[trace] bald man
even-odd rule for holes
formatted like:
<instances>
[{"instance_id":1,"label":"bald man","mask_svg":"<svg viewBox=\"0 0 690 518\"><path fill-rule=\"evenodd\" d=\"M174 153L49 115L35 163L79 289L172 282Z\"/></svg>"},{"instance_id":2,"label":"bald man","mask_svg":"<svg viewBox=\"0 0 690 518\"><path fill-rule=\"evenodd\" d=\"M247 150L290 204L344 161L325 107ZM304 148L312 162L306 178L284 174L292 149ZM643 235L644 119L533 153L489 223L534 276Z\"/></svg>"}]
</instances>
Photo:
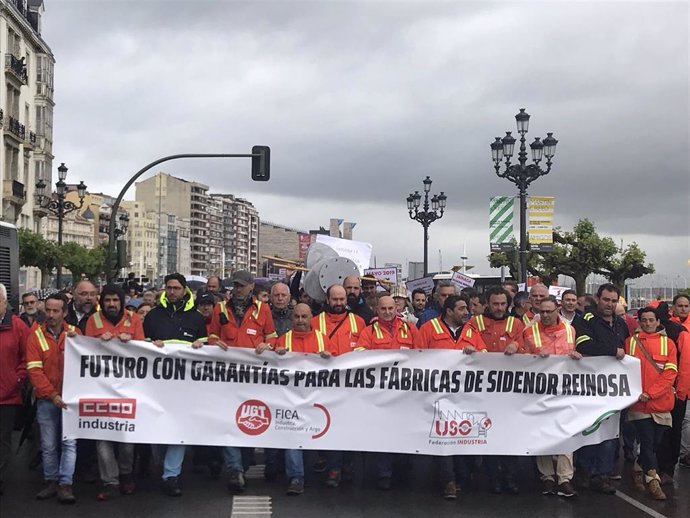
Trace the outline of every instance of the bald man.
<instances>
[{"instance_id":1,"label":"bald man","mask_svg":"<svg viewBox=\"0 0 690 518\"><path fill-rule=\"evenodd\" d=\"M84 334L89 317L96 312L98 294L98 290L93 283L87 280L82 280L77 283L74 289L74 295L73 299L68 305L68 313L65 319L67 324L79 327L80 331Z\"/></svg>"},{"instance_id":2,"label":"bald man","mask_svg":"<svg viewBox=\"0 0 690 518\"><path fill-rule=\"evenodd\" d=\"M343 282L343 287L345 288L347 299L347 309L353 313L359 316L364 320L365 324L369 324L374 317L374 313L367 303L362 293L362 286L360 277L356 275L346 276Z\"/></svg>"},{"instance_id":3,"label":"bald man","mask_svg":"<svg viewBox=\"0 0 690 518\"><path fill-rule=\"evenodd\" d=\"M418 331L415 325L411 326L397 313L395 301L392 296L384 296L378 299L376 317L372 318L372 323L363 330L359 338L357 345L357 349L409 349L414 348L418 338Z\"/></svg>"}]
</instances>

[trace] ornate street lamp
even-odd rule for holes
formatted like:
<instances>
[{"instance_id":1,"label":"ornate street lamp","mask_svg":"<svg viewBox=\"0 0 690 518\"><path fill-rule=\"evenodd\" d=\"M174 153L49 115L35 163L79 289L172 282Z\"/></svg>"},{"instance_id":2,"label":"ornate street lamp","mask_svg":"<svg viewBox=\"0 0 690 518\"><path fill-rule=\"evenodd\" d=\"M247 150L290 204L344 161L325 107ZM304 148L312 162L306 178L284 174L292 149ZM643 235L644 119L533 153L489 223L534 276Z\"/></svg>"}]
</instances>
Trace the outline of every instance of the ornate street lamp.
<instances>
[{"instance_id":1,"label":"ornate street lamp","mask_svg":"<svg viewBox=\"0 0 690 518\"><path fill-rule=\"evenodd\" d=\"M428 227L435 221L443 216L447 198L443 191L437 195L433 195L431 199L431 205L429 202L429 193L431 189L432 181L428 175L423 181L424 197L423 210L420 211L421 198L421 194L417 191L407 197L407 206L410 218L421 223L424 229L424 276L428 275Z\"/></svg>"},{"instance_id":2,"label":"ornate street lamp","mask_svg":"<svg viewBox=\"0 0 690 518\"><path fill-rule=\"evenodd\" d=\"M36 203L39 208L47 211L57 216L58 222L58 244L62 246L63 240L63 222L65 215L78 210L83 207L87 187L82 180L77 187L78 196L80 201L79 205L65 199L67 185L65 181L68 169L63 162L58 168L58 180L56 183L56 191L54 195L50 193L46 196L45 192L47 185L44 179L40 177L36 183ZM58 263L57 270L57 288L60 289L62 280L62 268Z\"/></svg>"},{"instance_id":3,"label":"ornate street lamp","mask_svg":"<svg viewBox=\"0 0 690 518\"><path fill-rule=\"evenodd\" d=\"M490 146L496 174L501 178L506 178L517 186L519 190L520 206L520 241L519 245L520 269L520 282L526 283L527 275L527 232L526 223L527 201L527 188L535 180L549 173L552 165L552 161L558 141L553 137L553 133L547 133L547 137L542 140L537 137L530 145L532 156L532 163L527 164L527 156L525 135L528 131L530 116L523 108L520 111L515 117L517 125L517 130L520 135L520 150L518 154L518 164L511 164L516 139L508 131L503 138L496 137ZM542 169L539 165L544 157L546 158L546 170ZM505 158L505 167L501 172L501 162Z\"/></svg>"}]
</instances>

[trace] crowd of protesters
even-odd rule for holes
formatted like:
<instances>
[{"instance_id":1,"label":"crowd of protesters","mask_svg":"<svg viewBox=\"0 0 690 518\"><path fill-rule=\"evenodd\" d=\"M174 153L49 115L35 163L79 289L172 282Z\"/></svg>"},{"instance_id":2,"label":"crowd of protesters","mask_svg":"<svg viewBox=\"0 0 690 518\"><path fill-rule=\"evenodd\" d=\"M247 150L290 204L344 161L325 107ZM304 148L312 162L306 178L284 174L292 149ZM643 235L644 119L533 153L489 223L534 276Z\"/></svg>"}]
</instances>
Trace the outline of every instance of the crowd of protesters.
<instances>
[{"instance_id":1,"label":"crowd of protesters","mask_svg":"<svg viewBox=\"0 0 690 518\"><path fill-rule=\"evenodd\" d=\"M581 488L614 495L618 455L631 462L634 485L652 499L665 500L664 487L672 486L677 466L690 467L690 426L686 402L690 385L690 301L687 295L675 295L670 307L665 303L639 309L635 318L625 313L617 286L603 283L595 294L579 296L569 289L557 300L542 283L520 293L513 281L480 293L470 289L460 290L449 281L439 281L430 297L421 289L409 294L403 285L384 290L376 283L351 276L327 290L325 303L319 305L300 288L298 274L289 281L257 286L251 273L239 270L232 276L232 288L224 292L219 277L211 277L195 294L182 274L166 275L162 291L144 289L132 276L122 285L107 285L99 289L87 279L62 292L24 294L19 317L8 308L6 288L0 283L0 494L9 461L15 416L26 403L28 393L34 401L44 484L35 497L73 503L76 499L72 488L75 471L86 481L101 478L97 498L103 502L136 491L135 470L147 474L157 456L161 459L163 491L169 496L181 496L180 476L186 452L185 445L152 446L62 438L62 411L67 407L62 398L65 337L85 334L106 341L146 340L161 348L168 340L190 342L192 347L253 348L257 354L312 353L326 358L367 349L452 349L467 354L487 353L567 356L575 362L584 356L636 357L640 360L643 393L621 417L621 438L557 455L535 457L544 495L576 496ZM520 491L516 456L458 456L434 458L442 497L453 501L462 486L483 468L490 492L516 494ZM224 467L231 492L245 491L245 474L254 451L229 445L223 448L196 446L192 450L194 466L207 466L212 477L220 477ZM264 450L266 481L276 480L284 468L290 496L304 493L305 468L302 450ZM353 478L352 452L330 451L320 453L312 469L325 473L324 484L332 489ZM373 453L378 487L384 491L392 487L395 454Z\"/></svg>"}]
</instances>

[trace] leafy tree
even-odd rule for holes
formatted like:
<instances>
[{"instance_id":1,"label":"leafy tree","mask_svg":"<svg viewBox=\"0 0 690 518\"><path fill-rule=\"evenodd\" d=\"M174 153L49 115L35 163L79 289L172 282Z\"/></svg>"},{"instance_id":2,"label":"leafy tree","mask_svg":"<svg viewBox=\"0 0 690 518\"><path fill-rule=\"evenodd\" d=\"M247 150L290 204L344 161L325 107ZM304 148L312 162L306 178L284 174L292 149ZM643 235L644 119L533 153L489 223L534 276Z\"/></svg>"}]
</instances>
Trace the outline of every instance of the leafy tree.
<instances>
[{"instance_id":1,"label":"leafy tree","mask_svg":"<svg viewBox=\"0 0 690 518\"><path fill-rule=\"evenodd\" d=\"M602 267L595 272L606 276L609 281L617 286L623 294L626 280L638 278L646 274L654 273L655 271L653 264L645 264L646 257L646 253L640 249L636 242L628 245L626 249L619 249L616 255L610 256L604 263Z\"/></svg>"},{"instance_id":2,"label":"leafy tree","mask_svg":"<svg viewBox=\"0 0 690 518\"><path fill-rule=\"evenodd\" d=\"M83 275L91 279L97 278L103 270L105 262L105 252L102 245L94 249L88 249L88 248L73 242L66 242L60 248L60 263L71 272L74 282L80 279Z\"/></svg>"},{"instance_id":3,"label":"leafy tree","mask_svg":"<svg viewBox=\"0 0 690 518\"><path fill-rule=\"evenodd\" d=\"M47 240L39 234L26 229L19 229L18 233L20 265L24 266L37 267L41 272L41 283L43 288L47 287L52 270L58 266L59 262L59 253L57 245L53 242Z\"/></svg>"}]
</instances>

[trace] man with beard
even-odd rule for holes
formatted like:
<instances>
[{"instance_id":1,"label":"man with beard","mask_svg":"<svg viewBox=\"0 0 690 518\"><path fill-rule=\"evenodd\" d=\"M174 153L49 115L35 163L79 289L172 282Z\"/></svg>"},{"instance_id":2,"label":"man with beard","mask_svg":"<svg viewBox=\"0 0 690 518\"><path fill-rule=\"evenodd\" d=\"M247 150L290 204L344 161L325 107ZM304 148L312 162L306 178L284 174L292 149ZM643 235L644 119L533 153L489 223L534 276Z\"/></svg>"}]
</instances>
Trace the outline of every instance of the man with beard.
<instances>
[{"instance_id":1,"label":"man with beard","mask_svg":"<svg viewBox=\"0 0 690 518\"><path fill-rule=\"evenodd\" d=\"M131 340L144 340L143 326L139 316L124 309L125 295L121 288L113 284L103 287L100 298L100 309L90 316L86 326L86 336L99 337L105 344L115 338L122 342L127 342ZM134 443L115 443L111 441L97 440L96 445L99 472L103 487L97 495L97 500L104 501L114 498L120 492L125 495L134 494L135 487L133 475ZM115 456L115 445L119 455Z\"/></svg>"},{"instance_id":2,"label":"man with beard","mask_svg":"<svg viewBox=\"0 0 690 518\"><path fill-rule=\"evenodd\" d=\"M192 343L192 347L202 347L202 339L206 337L206 328L203 317L196 309L192 292L187 286L185 277L178 273L171 273L164 278L165 288L164 294L160 297L159 304L148 313L144 321L144 334L148 340L158 347L164 347L166 340L175 340ZM181 472L185 451L185 445L168 445L164 458L163 475L163 490L169 496L181 496L182 492L179 486L178 478Z\"/></svg>"},{"instance_id":3,"label":"man with beard","mask_svg":"<svg viewBox=\"0 0 690 518\"><path fill-rule=\"evenodd\" d=\"M89 317L96 311L96 307L98 294L97 290L94 284L87 280L82 280L75 286L73 299L68 305L68 314L65 320L68 324L73 325L79 328L82 334L84 334Z\"/></svg>"},{"instance_id":4,"label":"man with beard","mask_svg":"<svg viewBox=\"0 0 690 518\"><path fill-rule=\"evenodd\" d=\"M335 356L353 351L357 345L361 333L365 327L365 323L362 318L346 309L347 297L345 287L338 285L331 285L326 292L326 302L324 311L311 319L311 328L316 329L329 338L334 346L331 352ZM315 470L322 471L325 467L328 471L326 484L330 487L339 487L344 461L344 455L342 451L331 451L326 452L325 464L321 458L315 465ZM352 471L348 462L346 466L346 477L350 478Z\"/></svg>"},{"instance_id":5,"label":"man with beard","mask_svg":"<svg viewBox=\"0 0 690 518\"><path fill-rule=\"evenodd\" d=\"M34 322L43 323L45 319L45 313L39 309L39 302L37 297L34 292L29 292L22 295L22 299L23 313L19 316L28 327L32 327Z\"/></svg>"},{"instance_id":6,"label":"man with beard","mask_svg":"<svg viewBox=\"0 0 690 518\"><path fill-rule=\"evenodd\" d=\"M473 316L463 328L462 337L464 352L470 354L476 351L502 353L509 356L518 353L524 353L523 338L524 325L515 317L507 313L509 293L501 287L493 287L487 291L487 308L482 315ZM519 494L519 489L516 482L517 468L517 457L492 455L483 457L489 478L489 488L492 493L498 494L505 490L510 494Z\"/></svg>"},{"instance_id":7,"label":"man with beard","mask_svg":"<svg viewBox=\"0 0 690 518\"><path fill-rule=\"evenodd\" d=\"M76 501L72 490L72 486L77 450L75 439L63 439L62 428L62 412L68 407L61 397L63 389L65 337L79 335L77 327L66 323L67 305L64 295L59 293L48 296L45 303L46 319L44 323L33 328L27 339L26 348L27 370L37 401L37 409L36 418L39 425L44 477L44 487L35 497L40 500L49 499L56 496L61 503L71 504Z\"/></svg>"},{"instance_id":8,"label":"man with beard","mask_svg":"<svg viewBox=\"0 0 690 518\"><path fill-rule=\"evenodd\" d=\"M442 315L445 301L450 295L458 295L458 291L455 285L449 280L441 280L438 283L433 294L432 302L420 315L417 322L417 326L420 330L424 323Z\"/></svg>"},{"instance_id":9,"label":"man with beard","mask_svg":"<svg viewBox=\"0 0 690 518\"><path fill-rule=\"evenodd\" d=\"M426 292L422 288L418 288L413 290L411 295L412 301L412 305L415 318L419 319L422 314L426 308L427 298Z\"/></svg>"},{"instance_id":10,"label":"man with beard","mask_svg":"<svg viewBox=\"0 0 690 518\"><path fill-rule=\"evenodd\" d=\"M360 277L356 275L350 275L345 278L343 282L343 286L346 292L347 300L347 310L359 316L364 320L365 324L369 324L374 317L374 313L367 303L362 293L362 286Z\"/></svg>"}]
</instances>

